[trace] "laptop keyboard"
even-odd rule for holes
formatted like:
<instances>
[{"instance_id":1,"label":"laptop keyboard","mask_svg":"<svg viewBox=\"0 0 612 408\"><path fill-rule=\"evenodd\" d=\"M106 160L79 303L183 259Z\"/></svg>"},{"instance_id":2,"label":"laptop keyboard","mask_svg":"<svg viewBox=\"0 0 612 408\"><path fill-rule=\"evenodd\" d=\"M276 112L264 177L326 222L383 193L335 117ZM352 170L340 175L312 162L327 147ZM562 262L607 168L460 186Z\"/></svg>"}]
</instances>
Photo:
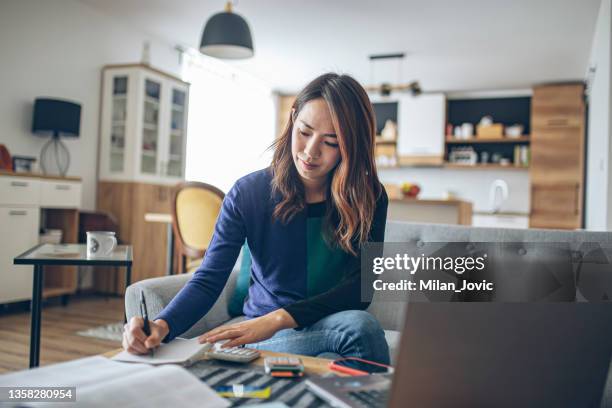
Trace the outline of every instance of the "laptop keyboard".
<instances>
[{"instance_id":1,"label":"laptop keyboard","mask_svg":"<svg viewBox=\"0 0 612 408\"><path fill-rule=\"evenodd\" d=\"M384 390L352 391L348 393L350 398L355 402L360 405L366 407L371 407L375 408L378 407L385 408L387 402L389 394L389 389Z\"/></svg>"}]
</instances>

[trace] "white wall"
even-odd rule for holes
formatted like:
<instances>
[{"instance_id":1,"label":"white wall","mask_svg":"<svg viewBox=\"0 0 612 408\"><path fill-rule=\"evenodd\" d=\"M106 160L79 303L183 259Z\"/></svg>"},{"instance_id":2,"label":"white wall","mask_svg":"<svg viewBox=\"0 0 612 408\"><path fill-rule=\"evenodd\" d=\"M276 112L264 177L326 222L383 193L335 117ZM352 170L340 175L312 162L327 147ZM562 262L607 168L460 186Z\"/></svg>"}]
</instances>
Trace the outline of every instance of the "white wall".
<instances>
[{"instance_id":1,"label":"white wall","mask_svg":"<svg viewBox=\"0 0 612 408\"><path fill-rule=\"evenodd\" d=\"M83 177L83 208L94 209L95 205L99 105L100 95L100 74L102 66L107 64L139 62L141 56L142 44L147 39L151 44L151 65L175 74L180 74L178 55L170 45L149 37L115 18L106 15L82 3L72 0L2 0L0 6L0 142L6 145L12 154L33 156L38 157L42 146L47 140L33 136L30 131L33 99L38 96L53 96L77 101L82 104L81 137L75 140L65 139L72 157L69 175Z\"/></svg>"},{"instance_id":2,"label":"white wall","mask_svg":"<svg viewBox=\"0 0 612 408\"><path fill-rule=\"evenodd\" d=\"M586 205L586 228L597 230L612 230L612 168L610 161L612 154L612 129L610 119L612 114L611 59L611 38L612 34L611 27L612 14L611 5L611 0L602 0L596 26L589 62L589 67L597 69L591 79L589 99L587 160Z\"/></svg>"}]
</instances>

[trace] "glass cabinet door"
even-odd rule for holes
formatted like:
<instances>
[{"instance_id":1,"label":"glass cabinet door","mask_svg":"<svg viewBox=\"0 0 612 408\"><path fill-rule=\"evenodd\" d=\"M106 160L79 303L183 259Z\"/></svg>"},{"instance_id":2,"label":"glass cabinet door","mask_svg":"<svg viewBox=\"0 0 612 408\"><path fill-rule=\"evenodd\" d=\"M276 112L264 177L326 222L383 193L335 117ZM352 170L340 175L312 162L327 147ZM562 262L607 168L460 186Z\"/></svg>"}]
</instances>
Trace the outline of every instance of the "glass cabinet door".
<instances>
[{"instance_id":1,"label":"glass cabinet door","mask_svg":"<svg viewBox=\"0 0 612 408\"><path fill-rule=\"evenodd\" d=\"M161 84L151 79L145 79L144 98L144 110L142 128L141 163L140 171L144 174L157 174L157 167L159 151L158 144L160 131L159 127L160 107L160 100Z\"/></svg>"},{"instance_id":2,"label":"glass cabinet door","mask_svg":"<svg viewBox=\"0 0 612 408\"><path fill-rule=\"evenodd\" d=\"M185 126L186 104L186 91L174 88L172 90L171 116L170 125L169 152L166 172L166 176L181 177L183 174Z\"/></svg>"},{"instance_id":3,"label":"glass cabinet door","mask_svg":"<svg viewBox=\"0 0 612 408\"><path fill-rule=\"evenodd\" d=\"M126 138L127 101L128 81L128 77L124 75L113 77L111 110L112 114L109 171L113 173L119 173L124 171Z\"/></svg>"}]
</instances>

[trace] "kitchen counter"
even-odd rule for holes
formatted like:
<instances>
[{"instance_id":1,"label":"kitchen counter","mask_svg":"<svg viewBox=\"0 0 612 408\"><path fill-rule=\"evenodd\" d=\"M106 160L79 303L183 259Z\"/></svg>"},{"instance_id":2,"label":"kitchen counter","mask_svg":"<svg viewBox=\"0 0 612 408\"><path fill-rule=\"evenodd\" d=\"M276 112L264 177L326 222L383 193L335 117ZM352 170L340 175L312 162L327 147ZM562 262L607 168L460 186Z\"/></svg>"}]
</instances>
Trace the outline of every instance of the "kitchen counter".
<instances>
[{"instance_id":1,"label":"kitchen counter","mask_svg":"<svg viewBox=\"0 0 612 408\"><path fill-rule=\"evenodd\" d=\"M465 225L472 225L472 203L461 199L454 199L440 200L434 199L402 198L394 197L389 199L389 204L387 220L414 222Z\"/></svg>"}]
</instances>

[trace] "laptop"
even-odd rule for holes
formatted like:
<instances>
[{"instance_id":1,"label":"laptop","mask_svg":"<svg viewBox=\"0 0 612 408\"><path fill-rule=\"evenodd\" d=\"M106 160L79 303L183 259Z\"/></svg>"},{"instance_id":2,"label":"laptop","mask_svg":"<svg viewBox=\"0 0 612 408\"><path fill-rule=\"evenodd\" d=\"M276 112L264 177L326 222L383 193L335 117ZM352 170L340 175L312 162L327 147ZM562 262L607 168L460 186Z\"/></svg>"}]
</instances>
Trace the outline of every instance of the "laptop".
<instances>
[{"instance_id":1,"label":"laptop","mask_svg":"<svg viewBox=\"0 0 612 408\"><path fill-rule=\"evenodd\" d=\"M332 377L307 379L307 385L312 391L332 405L341 407L482 407L599 407L612 355L612 303L409 303L394 374L357 377Z\"/></svg>"}]
</instances>

